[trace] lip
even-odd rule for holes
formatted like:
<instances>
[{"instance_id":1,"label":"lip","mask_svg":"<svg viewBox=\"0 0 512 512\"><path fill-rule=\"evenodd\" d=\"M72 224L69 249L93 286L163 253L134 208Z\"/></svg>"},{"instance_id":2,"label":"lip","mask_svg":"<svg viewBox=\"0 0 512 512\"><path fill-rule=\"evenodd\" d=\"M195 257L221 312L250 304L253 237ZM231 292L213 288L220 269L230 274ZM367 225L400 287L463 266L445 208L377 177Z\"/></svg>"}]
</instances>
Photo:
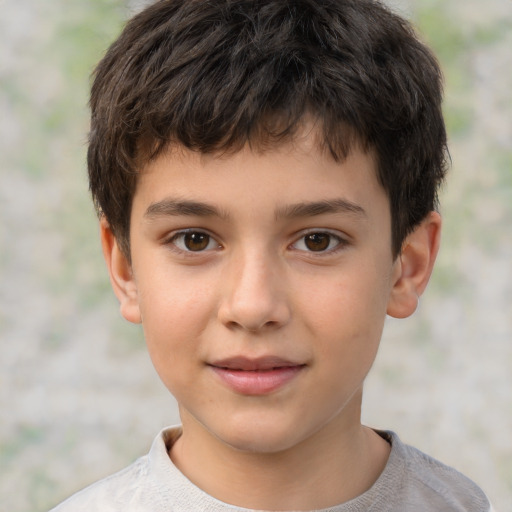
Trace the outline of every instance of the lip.
<instances>
[{"instance_id":1,"label":"lip","mask_svg":"<svg viewBox=\"0 0 512 512\"><path fill-rule=\"evenodd\" d=\"M240 394L253 396L264 395L274 392L283 387L297 376L305 369L306 365L283 359L279 357L270 356L252 359L243 356L224 359L207 364L221 380L226 385L235 392Z\"/></svg>"}]
</instances>

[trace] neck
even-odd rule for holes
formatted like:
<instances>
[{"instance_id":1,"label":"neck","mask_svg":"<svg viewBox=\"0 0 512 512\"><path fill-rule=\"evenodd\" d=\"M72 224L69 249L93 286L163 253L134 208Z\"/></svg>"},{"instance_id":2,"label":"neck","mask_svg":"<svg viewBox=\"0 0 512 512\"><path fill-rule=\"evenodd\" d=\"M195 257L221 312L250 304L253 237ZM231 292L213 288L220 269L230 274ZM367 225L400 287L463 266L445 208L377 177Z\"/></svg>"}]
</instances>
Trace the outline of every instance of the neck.
<instances>
[{"instance_id":1,"label":"neck","mask_svg":"<svg viewBox=\"0 0 512 512\"><path fill-rule=\"evenodd\" d=\"M370 488L383 470L389 455L389 445L373 431L361 425L360 421L341 421L335 420L299 444L283 451L270 453L257 453L239 450L228 445L208 432L192 418L182 413L183 434L173 447L170 456L175 464L189 480L218 500L241 507L263 510L310 510L330 507L351 500ZM360 399L357 408L360 416Z\"/></svg>"}]
</instances>

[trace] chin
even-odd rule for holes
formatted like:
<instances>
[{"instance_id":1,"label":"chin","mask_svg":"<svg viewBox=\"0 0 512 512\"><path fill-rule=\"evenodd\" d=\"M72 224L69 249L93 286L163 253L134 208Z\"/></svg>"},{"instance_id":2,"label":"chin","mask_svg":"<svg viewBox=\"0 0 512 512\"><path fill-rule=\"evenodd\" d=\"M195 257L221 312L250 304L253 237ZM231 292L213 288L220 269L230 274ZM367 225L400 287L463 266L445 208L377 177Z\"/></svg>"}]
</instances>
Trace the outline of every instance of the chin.
<instances>
[{"instance_id":1,"label":"chin","mask_svg":"<svg viewBox=\"0 0 512 512\"><path fill-rule=\"evenodd\" d=\"M297 428L297 424L283 423L273 420L265 421L260 418L258 420L254 420L243 422L230 422L230 426L226 425L213 434L223 443L238 451L254 454L274 454L288 450L308 437L306 433L301 433Z\"/></svg>"}]
</instances>

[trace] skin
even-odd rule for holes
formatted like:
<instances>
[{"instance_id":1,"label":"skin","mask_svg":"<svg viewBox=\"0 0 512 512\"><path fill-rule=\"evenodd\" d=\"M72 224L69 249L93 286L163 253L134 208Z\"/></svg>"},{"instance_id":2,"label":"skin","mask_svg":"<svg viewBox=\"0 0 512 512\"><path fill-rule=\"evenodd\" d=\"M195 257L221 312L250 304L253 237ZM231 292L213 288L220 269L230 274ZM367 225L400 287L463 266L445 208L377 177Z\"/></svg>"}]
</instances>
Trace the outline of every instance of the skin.
<instances>
[{"instance_id":1,"label":"skin","mask_svg":"<svg viewBox=\"0 0 512 512\"><path fill-rule=\"evenodd\" d=\"M311 130L275 148L260 152L247 148L230 155L203 155L179 148L157 158L142 170L133 201L130 232L131 264L121 251L105 219L101 221L102 242L113 288L120 301L122 315L131 322L142 322L149 352L157 372L179 403L184 433L170 450L170 458L191 481L218 499L242 507L272 510L308 510L328 507L354 498L373 485L386 464L390 447L378 434L360 424L360 412L363 382L376 356L386 314L403 318L413 313L429 278L438 248L441 220L434 211L407 237L400 256L394 260L391 251L391 221L388 198L377 180L374 156L355 148L341 164L319 149ZM237 392L214 370L217 361L242 356L254 360L272 355L299 368L292 377L272 391L263 393Z\"/></svg>"}]
</instances>

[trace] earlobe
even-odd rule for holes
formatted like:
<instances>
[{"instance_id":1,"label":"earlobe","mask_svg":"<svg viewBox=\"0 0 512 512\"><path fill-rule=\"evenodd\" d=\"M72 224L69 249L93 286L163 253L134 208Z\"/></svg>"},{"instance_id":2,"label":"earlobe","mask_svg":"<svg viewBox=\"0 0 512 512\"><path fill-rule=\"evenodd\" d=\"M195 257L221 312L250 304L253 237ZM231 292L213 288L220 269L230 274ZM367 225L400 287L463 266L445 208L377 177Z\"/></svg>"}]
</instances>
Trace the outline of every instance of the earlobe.
<instances>
[{"instance_id":1,"label":"earlobe","mask_svg":"<svg viewBox=\"0 0 512 512\"><path fill-rule=\"evenodd\" d=\"M425 289L429 281L440 244L441 218L437 212L430 212L428 216L423 220L405 240L401 253L396 260L391 293L388 303L387 314L397 318L405 318L413 314L417 307L419 298Z\"/></svg>"},{"instance_id":2,"label":"earlobe","mask_svg":"<svg viewBox=\"0 0 512 512\"><path fill-rule=\"evenodd\" d=\"M120 303L120 310L123 317L127 320L133 323L141 323L141 316L138 301L137 287L134 279L131 265L124 253L120 248L116 239L106 219L103 216L100 222L100 233L103 252L110 278L112 288Z\"/></svg>"}]
</instances>

